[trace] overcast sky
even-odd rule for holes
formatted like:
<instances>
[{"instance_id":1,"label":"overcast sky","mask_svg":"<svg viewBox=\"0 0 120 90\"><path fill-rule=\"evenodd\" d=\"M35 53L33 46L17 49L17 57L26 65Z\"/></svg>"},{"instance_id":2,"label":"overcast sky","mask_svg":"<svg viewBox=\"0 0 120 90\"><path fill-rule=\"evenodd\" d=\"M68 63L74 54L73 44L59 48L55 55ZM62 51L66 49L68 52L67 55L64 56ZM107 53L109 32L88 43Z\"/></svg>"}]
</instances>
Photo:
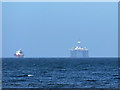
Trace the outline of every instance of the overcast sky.
<instances>
[{"instance_id":1,"label":"overcast sky","mask_svg":"<svg viewBox=\"0 0 120 90\"><path fill-rule=\"evenodd\" d=\"M77 44L77 40L81 40L81 45L88 48L90 57L114 57L118 55L118 15L117 2L106 3L84 2L75 3L71 2L71 3L67 2L61 3L57 2L45 3L41 2L37 3L30 2L32 3L24 3L26 2L20 3L14 3L10 2L12 3L3 3L2 10L2 17L3 21L2 23L3 27L2 32L2 53L3 57L14 57L13 55L17 50L22 49L23 49L26 58L27 57L69 57L70 55L70 50L74 45L74 48Z\"/></svg>"}]
</instances>

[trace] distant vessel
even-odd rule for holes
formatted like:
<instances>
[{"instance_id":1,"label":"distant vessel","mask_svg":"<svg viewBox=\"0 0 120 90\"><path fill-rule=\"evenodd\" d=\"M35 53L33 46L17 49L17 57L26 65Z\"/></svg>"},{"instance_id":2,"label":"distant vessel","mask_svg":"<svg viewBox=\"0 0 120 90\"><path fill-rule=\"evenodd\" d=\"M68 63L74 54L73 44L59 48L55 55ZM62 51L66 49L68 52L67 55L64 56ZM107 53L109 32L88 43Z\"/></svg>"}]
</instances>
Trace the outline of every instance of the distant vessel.
<instances>
[{"instance_id":1,"label":"distant vessel","mask_svg":"<svg viewBox=\"0 0 120 90\"><path fill-rule=\"evenodd\" d=\"M14 55L16 57L24 57L24 55L22 49L18 50Z\"/></svg>"},{"instance_id":2,"label":"distant vessel","mask_svg":"<svg viewBox=\"0 0 120 90\"><path fill-rule=\"evenodd\" d=\"M88 49L86 47L82 48L80 44L82 42L78 41L77 44L78 42L78 46L76 46L76 47L71 49L70 52L71 57L76 58L80 58L78 57L83 58L88 57Z\"/></svg>"}]
</instances>

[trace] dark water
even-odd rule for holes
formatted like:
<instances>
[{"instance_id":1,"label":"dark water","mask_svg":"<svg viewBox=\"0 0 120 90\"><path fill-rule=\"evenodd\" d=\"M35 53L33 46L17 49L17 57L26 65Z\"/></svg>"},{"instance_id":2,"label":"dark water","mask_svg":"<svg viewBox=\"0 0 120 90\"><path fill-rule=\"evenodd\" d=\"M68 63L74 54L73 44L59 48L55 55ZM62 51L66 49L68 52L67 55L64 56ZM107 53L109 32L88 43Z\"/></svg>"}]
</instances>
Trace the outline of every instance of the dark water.
<instances>
[{"instance_id":1,"label":"dark water","mask_svg":"<svg viewBox=\"0 0 120 90\"><path fill-rule=\"evenodd\" d=\"M3 88L118 88L118 78L119 80L118 73L118 59L116 58L86 58L82 59L62 58L17 58L5 59L5 57L2 61L2 65L3 71L2 75L3 83Z\"/></svg>"}]
</instances>

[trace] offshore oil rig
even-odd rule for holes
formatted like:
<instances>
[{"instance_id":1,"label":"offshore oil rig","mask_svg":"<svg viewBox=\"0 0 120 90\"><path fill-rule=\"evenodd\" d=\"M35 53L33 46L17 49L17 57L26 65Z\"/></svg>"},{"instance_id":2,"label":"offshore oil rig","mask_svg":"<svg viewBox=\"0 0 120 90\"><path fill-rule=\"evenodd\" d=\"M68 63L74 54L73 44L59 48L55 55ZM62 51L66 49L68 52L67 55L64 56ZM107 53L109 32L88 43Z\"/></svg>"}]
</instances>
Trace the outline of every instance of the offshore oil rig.
<instances>
[{"instance_id":1,"label":"offshore oil rig","mask_svg":"<svg viewBox=\"0 0 120 90\"><path fill-rule=\"evenodd\" d=\"M85 58L89 56L88 53L88 49L86 47L82 48L80 44L82 43L80 41L76 42L79 44L74 48L73 47L70 51L70 56L73 58Z\"/></svg>"}]
</instances>

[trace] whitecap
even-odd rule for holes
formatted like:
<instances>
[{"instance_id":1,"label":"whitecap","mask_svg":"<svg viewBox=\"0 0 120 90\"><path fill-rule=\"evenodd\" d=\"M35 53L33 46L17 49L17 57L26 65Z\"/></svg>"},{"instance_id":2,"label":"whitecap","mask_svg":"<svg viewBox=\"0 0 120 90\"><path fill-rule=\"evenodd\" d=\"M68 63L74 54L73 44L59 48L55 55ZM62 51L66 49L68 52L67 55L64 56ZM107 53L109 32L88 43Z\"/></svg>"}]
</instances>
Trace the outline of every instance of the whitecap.
<instances>
[{"instance_id":1,"label":"whitecap","mask_svg":"<svg viewBox=\"0 0 120 90\"><path fill-rule=\"evenodd\" d=\"M27 75L30 76L34 76L32 75Z\"/></svg>"}]
</instances>

